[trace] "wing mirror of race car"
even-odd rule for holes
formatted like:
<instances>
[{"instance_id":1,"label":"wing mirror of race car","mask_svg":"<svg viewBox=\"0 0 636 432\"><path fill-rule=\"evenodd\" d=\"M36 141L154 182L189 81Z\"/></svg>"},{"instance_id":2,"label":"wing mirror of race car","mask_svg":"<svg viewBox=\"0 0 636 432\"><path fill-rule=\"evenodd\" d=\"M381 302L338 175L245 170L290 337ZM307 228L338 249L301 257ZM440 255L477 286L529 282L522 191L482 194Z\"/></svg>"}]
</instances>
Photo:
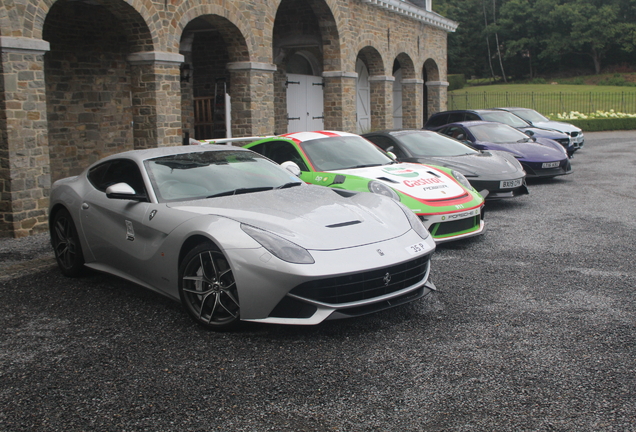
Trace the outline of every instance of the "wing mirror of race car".
<instances>
[{"instance_id":1,"label":"wing mirror of race car","mask_svg":"<svg viewBox=\"0 0 636 432\"><path fill-rule=\"evenodd\" d=\"M147 200L147 196L144 194L137 194L131 186L126 183L117 183L107 187L106 192L107 198L112 199L119 199L139 201L143 201Z\"/></svg>"},{"instance_id":2,"label":"wing mirror of race car","mask_svg":"<svg viewBox=\"0 0 636 432\"><path fill-rule=\"evenodd\" d=\"M294 176L299 177L301 173L301 171L299 167L295 162L291 161L286 161L281 164L281 166L294 175Z\"/></svg>"},{"instance_id":3,"label":"wing mirror of race car","mask_svg":"<svg viewBox=\"0 0 636 432\"><path fill-rule=\"evenodd\" d=\"M397 157L393 152L389 151L393 148L391 148L387 151L387 155L394 161L398 160L397 159Z\"/></svg>"}]
</instances>

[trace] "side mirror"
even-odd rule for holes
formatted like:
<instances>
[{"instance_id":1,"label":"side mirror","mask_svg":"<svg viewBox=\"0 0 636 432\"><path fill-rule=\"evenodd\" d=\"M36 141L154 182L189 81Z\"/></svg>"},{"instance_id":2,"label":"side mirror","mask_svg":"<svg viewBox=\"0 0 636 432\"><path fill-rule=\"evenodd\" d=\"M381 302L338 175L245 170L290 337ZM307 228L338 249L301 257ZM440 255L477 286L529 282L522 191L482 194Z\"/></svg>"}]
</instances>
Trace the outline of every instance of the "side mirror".
<instances>
[{"instance_id":1,"label":"side mirror","mask_svg":"<svg viewBox=\"0 0 636 432\"><path fill-rule=\"evenodd\" d=\"M531 130L526 130L525 132L528 136L532 137L534 136L534 132Z\"/></svg>"},{"instance_id":2,"label":"side mirror","mask_svg":"<svg viewBox=\"0 0 636 432\"><path fill-rule=\"evenodd\" d=\"M394 161L398 160L397 159L397 156L393 153L391 151L387 151L387 155Z\"/></svg>"},{"instance_id":3,"label":"side mirror","mask_svg":"<svg viewBox=\"0 0 636 432\"><path fill-rule=\"evenodd\" d=\"M282 167L294 175L294 176L299 177L301 173L301 171L299 167L295 162L291 161L286 161L281 164Z\"/></svg>"},{"instance_id":4,"label":"side mirror","mask_svg":"<svg viewBox=\"0 0 636 432\"><path fill-rule=\"evenodd\" d=\"M119 199L139 201L146 200L147 198L145 194L136 194L135 190L131 186L126 183L118 183L110 186L106 189L107 198L112 199Z\"/></svg>"}]
</instances>

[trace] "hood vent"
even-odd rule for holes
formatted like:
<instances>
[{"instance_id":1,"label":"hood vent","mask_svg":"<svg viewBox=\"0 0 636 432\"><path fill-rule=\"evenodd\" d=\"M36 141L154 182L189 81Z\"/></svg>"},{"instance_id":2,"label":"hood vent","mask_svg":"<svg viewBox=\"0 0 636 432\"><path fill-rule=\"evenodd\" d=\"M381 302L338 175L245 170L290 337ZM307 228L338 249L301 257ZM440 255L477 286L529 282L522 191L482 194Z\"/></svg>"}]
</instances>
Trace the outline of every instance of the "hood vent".
<instances>
[{"instance_id":1,"label":"hood vent","mask_svg":"<svg viewBox=\"0 0 636 432\"><path fill-rule=\"evenodd\" d=\"M339 223L338 223L330 225L326 225L327 228L336 228L353 225L361 223L362 222L358 220L355 220L351 221Z\"/></svg>"},{"instance_id":2,"label":"hood vent","mask_svg":"<svg viewBox=\"0 0 636 432\"><path fill-rule=\"evenodd\" d=\"M375 179L393 183L399 183L399 182L392 179L391 179L384 177L378 177Z\"/></svg>"}]
</instances>

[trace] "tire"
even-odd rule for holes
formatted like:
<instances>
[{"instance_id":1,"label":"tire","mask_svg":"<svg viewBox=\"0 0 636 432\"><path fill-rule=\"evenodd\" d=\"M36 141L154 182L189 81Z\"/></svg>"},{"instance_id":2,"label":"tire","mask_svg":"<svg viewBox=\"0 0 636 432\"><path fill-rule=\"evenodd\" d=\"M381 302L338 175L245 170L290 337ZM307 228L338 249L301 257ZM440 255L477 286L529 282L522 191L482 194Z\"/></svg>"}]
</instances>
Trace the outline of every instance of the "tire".
<instances>
[{"instance_id":1,"label":"tire","mask_svg":"<svg viewBox=\"0 0 636 432\"><path fill-rule=\"evenodd\" d=\"M65 209L60 209L54 216L50 230L51 240L55 255L56 260L61 271L65 276L72 277L76 277L80 275L84 268L84 260L83 253L77 230L73 220L69 212Z\"/></svg>"},{"instance_id":2,"label":"tire","mask_svg":"<svg viewBox=\"0 0 636 432\"><path fill-rule=\"evenodd\" d=\"M201 244L189 252L181 263L179 270L179 293L183 306L195 322L209 329L220 331L232 329L238 326L240 319L240 308L237 288L230 265L223 253L210 244Z\"/></svg>"}]
</instances>

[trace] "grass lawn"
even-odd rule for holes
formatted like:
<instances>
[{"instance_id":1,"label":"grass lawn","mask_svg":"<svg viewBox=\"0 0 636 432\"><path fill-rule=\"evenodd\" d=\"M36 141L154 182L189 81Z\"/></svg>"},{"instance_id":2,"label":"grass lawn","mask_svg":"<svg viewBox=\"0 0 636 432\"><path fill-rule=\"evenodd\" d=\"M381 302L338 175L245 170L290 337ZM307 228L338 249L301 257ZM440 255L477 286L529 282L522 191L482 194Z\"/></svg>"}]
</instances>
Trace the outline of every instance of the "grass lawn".
<instances>
[{"instance_id":1,"label":"grass lawn","mask_svg":"<svg viewBox=\"0 0 636 432\"><path fill-rule=\"evenodd\" d=\"M498 84L494 85L472 86L448 92L448 109L478 109L498 107L524 107L534 109L552 118L557 113L576 111L587 114L599 111L607 112L611 110L624 113L636 113L636 86L580 85L555 84Z\"/></svg>"},{"instance_id":2,"label":"grass lawn","mask_svg":"<svg viewBox=\"0 0 636 432\"><path fill-rule=\"evenodd\" d=\"M608 86L586 85L550 84L498 84L494 85L473 86L451 91L449 94L460 95L467 93L471 94L478 93L503 93L508 92L513 93L582 93L586 94L593 93L636 93L636 87L626 86Z\"/></svg>"}]
</instances>

